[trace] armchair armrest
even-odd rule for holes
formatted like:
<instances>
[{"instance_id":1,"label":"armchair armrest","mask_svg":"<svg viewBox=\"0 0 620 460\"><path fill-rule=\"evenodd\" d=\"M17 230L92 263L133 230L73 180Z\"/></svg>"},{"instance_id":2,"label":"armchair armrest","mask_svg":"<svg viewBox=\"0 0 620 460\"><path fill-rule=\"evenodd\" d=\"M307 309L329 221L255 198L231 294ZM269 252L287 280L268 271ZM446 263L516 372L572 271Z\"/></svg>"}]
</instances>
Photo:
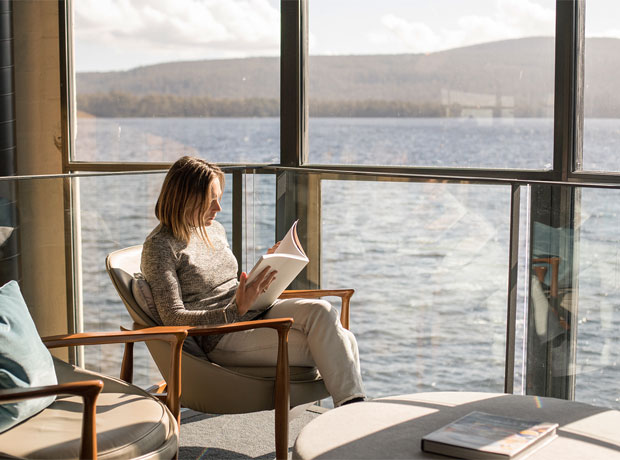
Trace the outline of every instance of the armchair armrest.
<instances>
[{"instance_id":1,"label":"armchair armrest","mask_svg":"<svg viewBox=\"0 0 620 460\"><path fill-rule=\"evenodd\" d=\"M81 396L84 402L80 456L81 459L93 459L97 457L96 418L96 401L100 392L103 388L103 382L100 380L89 380L87 381L72 382L46 386L0 390L0 404L5 404L27 399L53 395L66 394Z\"/></svg>"},{"instance_id":2,"label":"armchair armrest","mask_svg":"<svg viewBox=\"0 0 620 460\"><path fill-rule=\"evenodd\" d=\"M270 319L249 321L226 324L211 326L191 326L186 328L189 336L216 335L259 328L269 328L276 329L278 332L283 331L288 331L293 323L293 318L278 318L276 319Z\"/></svg>"},{"instance_id":3,"label":"armchair armrest","mask_svg":"<svg viewBox=\"0 0 620 460\"><path fill-rule=\"evenodd\" d=\"M329 296L341 297L341 309L340 320L343 327L349 330L350 318L350 300L355 291L352 289L338 289L334 290L316 289L311 290L286 290L280 295L279 299L298 298L317 298Z\"/></svg>"},{"instance_id":4,"label":"armchair armrest","mask_svg":"<svg viewBox=\"0 0 620 460\"><path fill-rule=\"evenodd\" d=\"M166 405L180 424L181 365L181 355L183 343L188 333L186 327L174 326L176 327L161 326L129 331L82 333L42 337L43 343L49 348L55 348L67 346L90 345L121 343L131 343L152 340L161 340L170 343L171 348L170 379L167 385ZM124 359L122 368L125 369L126 363ZM122 370L121 379L125 376Z\"/></svg>"},{"instance_id":5,"label":"armchair armrest","mask_svg":"<svg viewBox=\"0 0 620 460\"><path fill-rule=\"evenodd\" d=\"M41 339L48 348L56 348L68 346L91 345L137 342L149 340L157 340L176 341L180 339L185 340L187 327L177 326L157 326L136 330L101 332L94 332L58 335L42 337Z\"/></svg>"}]
</instances>

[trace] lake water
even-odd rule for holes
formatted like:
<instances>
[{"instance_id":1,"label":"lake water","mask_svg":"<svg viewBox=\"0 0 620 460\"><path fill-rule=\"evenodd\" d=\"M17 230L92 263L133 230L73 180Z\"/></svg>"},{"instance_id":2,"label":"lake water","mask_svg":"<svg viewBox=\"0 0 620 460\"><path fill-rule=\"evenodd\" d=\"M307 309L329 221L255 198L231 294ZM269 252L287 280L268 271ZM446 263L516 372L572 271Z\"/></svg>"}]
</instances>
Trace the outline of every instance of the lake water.
<instances>
[{"instance_id":1,"label":"lake water","mask_svg":"<svg viewBox=\"0 0 620 460\"><path fill-rule=\"evenodd\" d=\"M359 181L322 181L321 285L326 288L352 287L357 291L352 300L351 327L359 341L364 379L370 396L437 390L503 391L510 198L510 186ZM317 163L372 164L533 169L549 169L552 159L552 120L544 119L485 120L425 119L311 119L310 124L310 162ZM620 329L620 192L582 189L578 266L579 290L577 369L577 400L620 408L620 341L617 334ZM200 155L214 162L276 163L279 155L279 123L277 119L78 119L77 159L107 161L172 161L182 154ZM80 178L81 222L85 330L114 329L130 321L104 270L105 255L114 249L140 243L157 222L151 214L164 174ZM244 230L246 270L274 242L275 179L268 175L246 175L244 181L246 202ZM587 120L585 164L594 169L620 169L610 146L618 135L618 120ZM526 285L522 258L519 294L515 392L522 391ZM104 348L88 353L88 365L113 372L120 362L119 349ZM155 372L143 350L138 353L138 381L151 381ZM527 188L522 188L521 254L527 254ZM231 195L227 187L220 221L231 231Z\"/></svg>"}]
</instances>

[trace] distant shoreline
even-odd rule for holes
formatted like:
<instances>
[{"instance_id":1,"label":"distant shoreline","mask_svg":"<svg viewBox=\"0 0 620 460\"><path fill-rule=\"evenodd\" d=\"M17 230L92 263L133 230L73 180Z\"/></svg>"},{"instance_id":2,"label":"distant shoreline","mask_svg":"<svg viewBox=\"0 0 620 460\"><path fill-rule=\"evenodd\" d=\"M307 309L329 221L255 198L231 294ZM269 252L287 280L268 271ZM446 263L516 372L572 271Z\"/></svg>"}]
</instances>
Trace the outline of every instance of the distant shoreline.
<instances>
[{"instance_id":1,"label":"distant shoreline","mask_svg":"<svg viewBox=\"0 0 620 460\"><path fill-rule=\"evenodd\" d=\"M106 118L138 118L161 117L179 118L198 117L278 117L280 113L280 100L275 98L241 98L237 99L201 97L186 97L168 94L149 94L144 96L118 92L78 95L77 106L79 111L92 116ZM440 103L369 99L361 100L311 100L309 102L309 112L311 117L363 118L462 118L478 117L493 118L546 118L552 116L552 107L538 106L496 106L464 105L456 103L445 105Z\"/></svg>"}]
</instances>

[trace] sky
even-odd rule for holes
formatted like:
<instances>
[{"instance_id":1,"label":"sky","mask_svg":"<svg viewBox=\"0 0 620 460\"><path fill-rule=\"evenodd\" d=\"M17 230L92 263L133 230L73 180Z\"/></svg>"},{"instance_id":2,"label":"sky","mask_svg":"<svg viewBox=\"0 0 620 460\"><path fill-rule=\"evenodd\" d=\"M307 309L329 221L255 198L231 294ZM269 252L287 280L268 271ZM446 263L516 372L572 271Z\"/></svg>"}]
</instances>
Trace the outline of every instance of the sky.
<instances>
[{"instance_id":1,"label":"sky","mask_svg":"<svg viewBox=\"0 0 620 460\"><path fill-rule=\"evenodd\" d=\"M260 56L278 56L280 45L280 0L75 0L73 13L74 27L74 62L77 72L121 70L163 62ZM553 36L555 25L555 0L309 0L309 53L325 55L358 54L430 53L441 50L498 40L532 36ZM586 36L620 37L620 0L588 0L586 14Z\"/></svg>"}]
</instances>

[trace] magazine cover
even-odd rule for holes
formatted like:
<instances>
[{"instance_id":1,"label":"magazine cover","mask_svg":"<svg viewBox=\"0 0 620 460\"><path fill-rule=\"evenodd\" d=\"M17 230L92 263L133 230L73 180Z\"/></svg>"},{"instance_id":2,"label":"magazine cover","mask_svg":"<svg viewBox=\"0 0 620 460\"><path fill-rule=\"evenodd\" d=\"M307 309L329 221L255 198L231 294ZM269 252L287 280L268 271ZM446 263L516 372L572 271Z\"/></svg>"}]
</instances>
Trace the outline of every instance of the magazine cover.
<instances>
[{"instance_id":1,"label":"magazine cover","mask_svg":"<svg viewBox=\"0 0 620 460\"><path fill-rule=\"evenodd\" d=\"M454 455L467 459L510 459L520 454L543 438L551 438L555 433L558 424L525 420L479 412L472 412L463 417L427 435L422 438L422 450L447 455Z\"/></svg>"}]
</instances>

